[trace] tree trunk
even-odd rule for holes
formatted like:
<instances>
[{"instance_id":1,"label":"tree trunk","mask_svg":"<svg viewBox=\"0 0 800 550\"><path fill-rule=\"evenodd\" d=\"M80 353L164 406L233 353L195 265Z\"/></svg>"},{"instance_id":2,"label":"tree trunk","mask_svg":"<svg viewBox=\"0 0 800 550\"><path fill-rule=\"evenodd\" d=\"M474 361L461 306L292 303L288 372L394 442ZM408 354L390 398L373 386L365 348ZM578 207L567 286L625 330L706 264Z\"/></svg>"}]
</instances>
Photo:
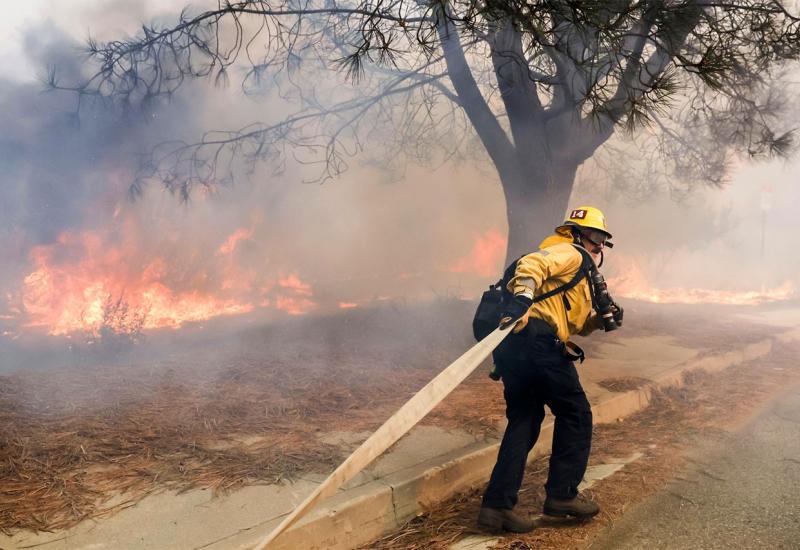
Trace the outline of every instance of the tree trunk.
<instances>
[{"instance_id":1,"label":"tree trunk","mask_svg":"<svg viewBox=\"0 0 800 550\"><path fill-rule=\"evenodd\" d=\"M505 196L508 227L508 242L505 266L523 255L537 250L539 242L551 233L564 219L573 185L578 163L558 163L544 159L537 163L526 162L527 167L520 166L521 162L515 167L498 167Z\"/></svg>"},{"instance_id":2,"label":"tree trunk","mask_svg":"<svg viewBox=\"0 0 800 550\"><path fill-rule=\"evenodd\" d=\"M469 67L458 33L446 4L442 4L438 31L450 80L459 98L459 104L464 110L498 171L505 195L508 226L508 242L506 254L506 265L520 256L538 249L539 242L553 231L564 219L578 166L611 134L610 125L603 135L595 135L591 124L581 122L580 108L568 109L548 120L527 63L521 34L510 21L496 21L489 33L493 64L511 135L507 134L486 101Z\"/></svg>"}]
</instances>

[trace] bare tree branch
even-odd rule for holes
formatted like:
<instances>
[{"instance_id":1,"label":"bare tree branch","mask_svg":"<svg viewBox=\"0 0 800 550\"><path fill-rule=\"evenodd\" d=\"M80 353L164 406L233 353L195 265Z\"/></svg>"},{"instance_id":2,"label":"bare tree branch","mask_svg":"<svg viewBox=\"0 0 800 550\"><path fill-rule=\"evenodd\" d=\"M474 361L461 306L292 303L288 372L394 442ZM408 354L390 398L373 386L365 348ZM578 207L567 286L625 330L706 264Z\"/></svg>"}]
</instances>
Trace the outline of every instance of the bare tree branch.
<instances>
[{"instance_id":1,"label":"bare tree branch","mask_svg":"<svg viewBox=\"0 0 800 550\"><path fill-rule=\"evenodd\" d=\"M407 156L432 164L452 155L468 140L462 133L474 132L497 170L507 196L523 205L507 212L513 232L540 230L510 217L537 209L548 226L565 207L576 169L620 128L633 132L661 130L660 155L676 154L692 144L692 158L704 151L715 170L726 170L718 152L742 151L751 156L786 154L792 149L793 131L779 115L787 98L776 92L775 78L800 57L800 20L785 3L775 0L590 0L574 2L555 0L452 0L446 3L417 0L241 0L237 2L219 1L217 9L191 15L184 11L170 27L143 26L137 37L100 44L90 40L88 50L98 70L83 82L63 83L54 71L48 79L52 88L77 92L79 109L93 100L129 109L156 104L176 93L187 79L208 78L223 84L241 70L243 88L249 95L276 91L284 101L298 105L295 114L282 121L260 124L238 130L206 134L198 143L164 145L143 158L142 178L161 178L169 188L187 197L194 185L211 185L232 179L238 155L252 167L256 161L270 163L277 171L293 160L320 168L316 181L326 181L344 171L352 154L365 154L369 141L386 144L385 164L392 166ZM330 68L339 68L355 87L326 94L320 75ZM724 177L685 169L671 158L660 162L681 177L703 177L713 184ZM704 144L684 134L700 131L715 140ZM662 121L674 121L667 132Z\"/></svg>"}]
</instances>

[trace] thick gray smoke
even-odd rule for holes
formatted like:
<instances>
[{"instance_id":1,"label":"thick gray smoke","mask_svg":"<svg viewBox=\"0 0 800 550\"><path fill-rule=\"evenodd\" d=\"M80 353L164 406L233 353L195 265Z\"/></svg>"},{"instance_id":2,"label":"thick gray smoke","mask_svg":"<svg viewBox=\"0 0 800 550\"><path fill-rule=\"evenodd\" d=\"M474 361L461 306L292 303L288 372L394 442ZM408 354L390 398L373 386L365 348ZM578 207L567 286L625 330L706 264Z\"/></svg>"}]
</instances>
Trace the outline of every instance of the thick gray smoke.
<instances>
[{"instance_id":1,"label":"thick gray smoke","mask_svg":"<svg viewBox=\"0 0 800 550\"><path fill-rule=\"evenodd\" d=\"M497 182L472 171L459 171L448 165L432 174L410 166L402 183L375 169L354 167L342 180L321 186L303 184L301 175L290 170L276 177L266 165L231 187L217 189L210 195L198 191L185 205L154 183L136 203L127 200L127 188L136 170L137 155L166 139L197 140L205 129L234 129L253 121L282 115L283 106L272 101L245 99L236 87L220 89L205 81L189 84L170 102L142 111L121 112L90 104L76 114L76 95L62 91L45 92L41 81L8 78L0 84L3 126L7 131L0 147L3 169L1 234L6 257L0 276L4 300L1 306L5 336L16 337L23 330L68 331L61 309L73 319L92 316L75 301L97 299L98 292L136 304L157 284L169 299L159 305L194 319L182 296L208 302L216 310L230 313L263 309L293 313L380 301L440 295L468 295L496 270L503 253L503 208ZM20 38L29 65L43 73L55 66L59 85L70 85L89 71L79 42L50 22L27 28ZM88 22L103 24L103 17Z\"/></svg>"},{"instance_id":2,"label":"thick gray smoke","mask_svg":"<svg viewBox=\"0 0 800 550\"><path fill-rule=\"evenodd\" d=\"M138 155L165 139L197 140L207 129L236 129L254 121L276 120L291 107L271 97L245 98L236 84L221 89L206 80L186 84L171 102L125 113L89 105L76 118L74 94L43 91L43 85L31 77L56 66L60 83L69 84L90 71L74 28L88 29L102 41L135 32L139 21L161 17L168 21L182 2L150 8L146 3L116 0L63 6L45 2L14 32L3 35L1 60L8 73L0 82L0 217L0 242L6 259L0 269L0 332L12 339L27 331L53 331L61 309L89 318L75 301L95 299L102 295L179 310L187 319L202 318L189 302L194 299L219 312L263 311L282 314L321 311L391 300L411 300L441 296L477 298L483 285L495 281L502 269L506 229L504 200L497 178L489 167L446 165L435 171L409 165L399 181L373 166L359 166L357 157L339 180L320 185L303 184L301 174L290 169L276 176L268 165L211 194L195 193L186 205L153 183L136 203L127 200L127 188L135 172ZM752 167L742 164L729 190L701 192L678 205L666 194L635 203L594 185L585 168L572 202L595 204L606 210L618 246L608 256L608 273L615 274L637 265L648 284L669 287L714 287L737 291L779 285L800 271L790 249L797 189L790 184L797 169L773 165ZM771 183L772 198L762 222L761 187ZM150 293L157 291L167 296L160 303ZM22 60L8 52L25 52Z\"/></svg>"}]
</instances>

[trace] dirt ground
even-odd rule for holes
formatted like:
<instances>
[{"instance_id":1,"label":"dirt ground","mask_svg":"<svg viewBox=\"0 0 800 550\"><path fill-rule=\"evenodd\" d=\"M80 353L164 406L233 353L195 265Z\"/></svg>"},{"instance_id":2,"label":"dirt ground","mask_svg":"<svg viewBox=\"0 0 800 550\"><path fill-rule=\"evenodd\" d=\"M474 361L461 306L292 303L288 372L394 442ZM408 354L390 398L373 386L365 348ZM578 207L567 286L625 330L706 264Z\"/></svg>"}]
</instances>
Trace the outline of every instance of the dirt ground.
<instances>
[{"instance_id":1,"label":"dirt ground","mask_svg":"<svg viewBox=\"0 0 800 550\"><path fill-rule=\"evenodd\" d=\"M326 318L296 320L279 327L253 327L223 341L202 339L158 361L123 365L85 364L39 372L24 371L0 377L0 531L61 529L133 504L152 492L204 487L226 492L253 483L278 483L306 472L329 472L343 459L349 449L322 442L319 436L329 431L365 432L373 430L432 377L474 343L468 326L475 305L457 300L444 300L427 306L399 307L349 312ZM633 304L627 306L625 336L669 333L686 346L701 341L707 349L763 339L774 330L704 310ZM487 366L478 370L424 422L489 435L503 415L502 387L486 378ZM610 379L607 388L617 392L638 381ZM598 441L614 441L613 431L598 437ZM587 340L587 353L592 354L592 342ZM695 328L703 322L702 336ZM601 446L594 457L603 456Z\"/></svg>"},{"instance_id":2,"label":"dirt ground","mask_svg":"<svg viewBox=\"0 0 800 550\"><path fill-rule=\"evenodd\" d=\"M494 548L508 550L583 548L601 531L614 523L628 509L665 485L669 480L679 476L688 459L684 455L687 443L700 436L707 438L734 430L772 399L800 383L800 344L776 346L766 358L736 366L714 374L697 371L689 374L683 387L671 388L657 394L648 408L620 422L595 427L590 464L599 464L640 451L645 455L608 478L598 482L586 493L601 506L601 512L593 521L585 523L565 522L546 524L527 535L508 535ZM484 534L475 523L480 503L481 488L460 495L411 521L401 529L363 548L373 550L445 549L462 536ZM533 514L541 513L544 496L543 487L547 472L547 457L542 457L528 467L517 510Z\"/></svg>"}]
</instances>

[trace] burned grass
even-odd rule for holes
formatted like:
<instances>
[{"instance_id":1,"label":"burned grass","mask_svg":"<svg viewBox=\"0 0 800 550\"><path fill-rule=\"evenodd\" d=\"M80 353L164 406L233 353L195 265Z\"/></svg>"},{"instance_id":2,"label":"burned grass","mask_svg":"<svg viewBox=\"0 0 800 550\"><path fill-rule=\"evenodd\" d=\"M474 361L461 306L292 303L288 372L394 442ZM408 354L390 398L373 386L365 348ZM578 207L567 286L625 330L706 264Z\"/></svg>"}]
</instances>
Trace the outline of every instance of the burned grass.
<instances>
[{"instance_id":1,"label":"burned grass","mask_svg":"<svg viewBox=\"0 0 800 550\"><path fill-rule=\"evenodd\" d=\"M67 403L60 406L46 405L50 393L74 390L75 394L113 382L95 376L77 379L74 375L65 380L58 377L37 381L37 396L45 402L20 402L18 396L30 393L29 380L3 380L0 392L0 470L0 526L6 533L16 529L51 530L68 527L86 518L108 513L123 503L135 502L153 491L167 489L180 491L199 486L223 492L247 483L274 483L320 465L334 466L341 458L340 449L320 443L299 430L286 431L281 428L293 415L305 412L299 407L277 414L258 400L259 392L244 385L226 388L216 395L199 395L197 390L175 385L114 377L113 383L120 382L130 391L121 391L115 404L98 408L86 403ZM318 415L324 417L329 400L319 400ZM246 445L240 440L243 436L250 438Z\"/></svg>"},{"instance_id":2,"label":"burned grass","mask_svg":"<svg viewBox=\"0 0 800 550\"><path fill-rule=\"evenodd\" d=\"M732 306L701 306L654 304L643 302L633 302L625 305L626 312L624 327L620 330L605 334L600 339L593 335L587 338L580 338L580 344L587 353L587 357L597 357L601 345L608 343L613 344L618 338L667 336L676 344L688 348L704 350L703 353L712 354L727 351L733 346L741 346L761 341L787 329L765 324L756 323L735 315L743 309Z\"/></svg>"},{"instance_id":3,"label":"burned grass","mask_svg":"<svg viewBox=\"0 0 800 550\"><path fill-rule=\"evenodd\" d=\"M608 378L597 382L597 385L611 392L624 392L641 388L652 382L644 378L632 376L628 376L626 377L618 377Z\"/></svg>"},{"instance_id":4,"label":"burned grass","mask_svg":"<svg viewBox=\"0 0 800 550\"><path fill-rule=\"evenodd\" d=\"M372 319L358 317L350 329L324 324L307 328L305 338L286 339L285 332L244 343L249 351L231 356L187 352L181 358L157 364L68 368L0 377L0 531L9 534L17 530L51 531L67 528L87 518L96 518L134 504L152 492L167 490L179 492L201 487L222 493L249 484L272 484L295 478L307 472L331 472L350 449L347 445L325 443L322 435L334 431L370 432L431 378L433 369L449 362L470 340L443 331L431 332L429 339L419 337L411 355L405 344L412 335L386 332L383 340L371 339L368 345L349 350L344 346L351 332L364 331ZM444 408L433 414L443 425L464 428L465 416ZM482 393L483 377L477 376L458 390L474 396ZM488 430L484 417L473 414L475 420L466 422L475 434ZM416 331L428 329L425 325L406 323Z\"/></svg>"},{"instance_id":5,"label":"burned grass","mask_svg":"<svg viewBox=\"0 0 800 550\"><path fill-rule=\"evenodd\" d=\"M611 525L628 509L663 487L680 473L687 460L683 453L694 439L725 438L726 433L740 425L771 398L800 383L800 345L783 345L775 348L770 356L713 374L697 371L687 375L686 385L656 392L648 408L620 422L595 427L591 463L602 464L638 451L645 455L607 479L598 482L586 493L601 505L601 514L590 523L547 523L526 535L509 535L502 537L495 548L503 550L520 550L585 547L604 528ZM445 549L465 535L487 535L475 525L483 489L476 489L457 496L407 523L402 529L364 547L365 550ZM543 504L543 487L547 473L547 457L541 457L528 466L517 509L534 514L540 512Z\"/></svg>"},{"instance_id":6,"label":"burned grass","mask_svg":"<svg viewBox=\"0 0 800 550\"><path fill-rule=\"evenodd\" d=\"M236 368L228 371L212 393L203 385L181 385L123 377L118 372L104 381L97 372L80 377L50 377L34 381L17 377L0 381L0 527L6 534L18 529L51 531L69 527L84 519L101 516L137 501L155 491L207 488L220 493L253 483L280 483L310 471L329 472L345 457L348 447L323 443L319 436L332 430L354 432L371 431L423 382L418 373L395 377L392 391L382 396L356 373L341 369L336 382L309 380L294 392L284 392L271 383L269 369ZM485 382L477 376L461 387L448 406L437 409L428 421L444 427L465 428L478 435L495 429L486 411L470 406L480 394L485 402ZM49 394L74 391L77 395L91 387L101 392L110 383L118 384L119 394L113 405L97 407L89 403L70 403L59 406L46 405ZM20 403L18 396L28 394L34 384L39 402ZM496 416L503 412L498 398Z\"/></svg>"},{"instance_id":7,"label":"burned grass","mask_svg":"<svg viewBox=\"0 0 800 550\"><path fill-rule=\"evenodd\" d=\"M110 514L160 490L184 491L201 487L222 493L249 484L273 484L311 472L330 472L353 447L325 442L324 434L335 432L371 432L432 377L473 343L468 328L473 305L454 301L435 310L353 312L343 317L317 320L268 334L254 330L233 342L225 340L226 352L215 352L213 342L167 360L140 365L77 367L0 377L0 530L8 534L21 529L50 531L68 528L83 520ZM503 415L502 385L486 378L486 366L477 371L425 419L425 423L466 430L480 437L492 434Z\"/></svg>"}]
</instances>

